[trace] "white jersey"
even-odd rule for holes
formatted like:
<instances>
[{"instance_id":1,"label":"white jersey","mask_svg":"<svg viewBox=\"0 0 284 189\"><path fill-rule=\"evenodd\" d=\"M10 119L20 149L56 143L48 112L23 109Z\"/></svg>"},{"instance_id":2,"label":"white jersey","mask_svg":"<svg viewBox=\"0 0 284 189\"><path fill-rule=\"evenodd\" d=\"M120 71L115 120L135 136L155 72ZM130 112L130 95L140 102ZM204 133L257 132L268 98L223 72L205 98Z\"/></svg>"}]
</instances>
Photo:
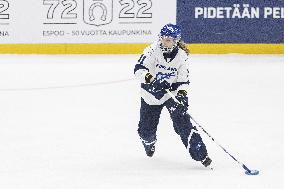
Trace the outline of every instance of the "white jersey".
<instances>
[{"instance_id":1,"label":"white jersey","mask_svg":"<svg viewBox=\"0 0 284 189\"><path fill-rule=\"evenodd\" d=\"M171 97L164 91L163 95L156 96L152 93L147 90L147 86L149 87L145 80L145 76L148 72L157 79L165 80L172 85L170 90L175 94L176 94L178 90L187 90L189 83L189 72L188 67L189 61L188 56L185 51L179 48L176 55L172 58L174 59L169 58L166 60L160 47L159 46L159 42L156 42L146 48L137 63L135 67L134 72L136 77L141 83L141 96L147 104L152 105L160 105L167 101Z\"/></svg>"}]
</instances>

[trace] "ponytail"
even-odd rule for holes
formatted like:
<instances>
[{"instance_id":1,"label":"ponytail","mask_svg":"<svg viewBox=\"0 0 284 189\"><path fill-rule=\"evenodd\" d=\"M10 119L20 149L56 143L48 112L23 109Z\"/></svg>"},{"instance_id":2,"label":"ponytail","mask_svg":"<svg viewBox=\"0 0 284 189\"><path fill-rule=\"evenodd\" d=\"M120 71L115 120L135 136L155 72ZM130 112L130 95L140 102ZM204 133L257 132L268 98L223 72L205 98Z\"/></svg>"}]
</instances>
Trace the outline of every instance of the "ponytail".
<instances>
[{"instance_id":1,"label":"ponytail","mask_svg":"<svg viewBox=\"0 0 284 189\"><path fill-rule=\"evenodd\" d=\"M178 42L178 47L185 51L188 56L190 52L190 51L188 47L187 47L185 42L181 40L181 41Z\"/></svg>"}]
</instances>

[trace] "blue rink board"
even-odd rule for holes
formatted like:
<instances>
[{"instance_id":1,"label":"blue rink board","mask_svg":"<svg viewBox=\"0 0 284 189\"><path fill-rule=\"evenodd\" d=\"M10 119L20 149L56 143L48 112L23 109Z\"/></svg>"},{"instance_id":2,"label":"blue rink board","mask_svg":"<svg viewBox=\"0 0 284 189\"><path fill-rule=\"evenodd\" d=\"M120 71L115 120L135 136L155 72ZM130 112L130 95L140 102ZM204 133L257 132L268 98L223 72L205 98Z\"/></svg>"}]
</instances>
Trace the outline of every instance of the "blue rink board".
<instances>
[{"instance_id":1,"label":"blue rink board","mask_svg":"<svg viewBox=\"0 0 284 189\"><path fill-rule=\"evenodd\" d=\"M284 18L277 19L275 18L270 18L264 19L263 12L264 7L284 7L284 0L243 0L245 1L237 0L177 0L177 24L181 25L183 32L183 39L188 43L246 43L284 43ZM218 18L209 19L201 18L195 19L195 7L233 7L233 4L248 4L252 7L260 7L260 17L252 19L247 18L241 19L236 18L232 19L227 18L217 19Z\"/></svg>"}]
</instances>

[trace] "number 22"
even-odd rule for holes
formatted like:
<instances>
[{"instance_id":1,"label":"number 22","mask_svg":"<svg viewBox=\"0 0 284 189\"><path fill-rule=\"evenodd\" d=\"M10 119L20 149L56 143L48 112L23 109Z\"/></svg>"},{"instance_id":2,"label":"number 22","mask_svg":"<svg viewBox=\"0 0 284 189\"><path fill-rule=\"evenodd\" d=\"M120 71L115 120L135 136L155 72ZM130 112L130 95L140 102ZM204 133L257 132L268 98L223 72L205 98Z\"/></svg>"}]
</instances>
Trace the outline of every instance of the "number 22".
<instances>
[{"instance_id":1,"label":"number 22","mask_svg":"<svg viewBox=\"0 0 284 189\"><path fill-rule=\"evenodd\" d=\"M9 14L8 14L3 13L7 10L8 10L9 6L9 2L6 0L0 0L0 19L9 19Z\"/></svg>"}]
</instances>

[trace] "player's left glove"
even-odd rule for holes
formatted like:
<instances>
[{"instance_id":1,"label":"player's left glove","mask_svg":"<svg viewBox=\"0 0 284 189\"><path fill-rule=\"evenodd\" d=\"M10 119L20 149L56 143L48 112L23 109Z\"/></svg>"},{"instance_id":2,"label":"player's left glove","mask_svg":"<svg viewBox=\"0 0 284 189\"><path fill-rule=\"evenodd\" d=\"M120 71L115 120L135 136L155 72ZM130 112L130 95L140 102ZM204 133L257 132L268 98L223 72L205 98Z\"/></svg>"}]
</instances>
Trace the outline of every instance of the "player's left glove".
<instances>
[{"instance_id":1,"label":"player's left glove","mask_svg":"<svg viewBox=\"0 0 284 189\"><path fill-rule=\"evenodd\" d=\"M181 104L176 103L174 106L175 106L176 110L178 113L183 115L187 113L189 104L188 105L188 101L187 92L185 90L182 90L178 91L178 92L176 96L176 98Z\"/></svg>"},{"instance_id":2,"label":"player's left glove","mask_svg":"<svg viewBox=\"0 0 284 189\"><path fill-rule=\"evenodd\" d=\"M176 99L180 102L186 107L190 106L189 105L188 102L187 92L184 90L179 90L177 94Z\"/></svg>"}]
</instances>

